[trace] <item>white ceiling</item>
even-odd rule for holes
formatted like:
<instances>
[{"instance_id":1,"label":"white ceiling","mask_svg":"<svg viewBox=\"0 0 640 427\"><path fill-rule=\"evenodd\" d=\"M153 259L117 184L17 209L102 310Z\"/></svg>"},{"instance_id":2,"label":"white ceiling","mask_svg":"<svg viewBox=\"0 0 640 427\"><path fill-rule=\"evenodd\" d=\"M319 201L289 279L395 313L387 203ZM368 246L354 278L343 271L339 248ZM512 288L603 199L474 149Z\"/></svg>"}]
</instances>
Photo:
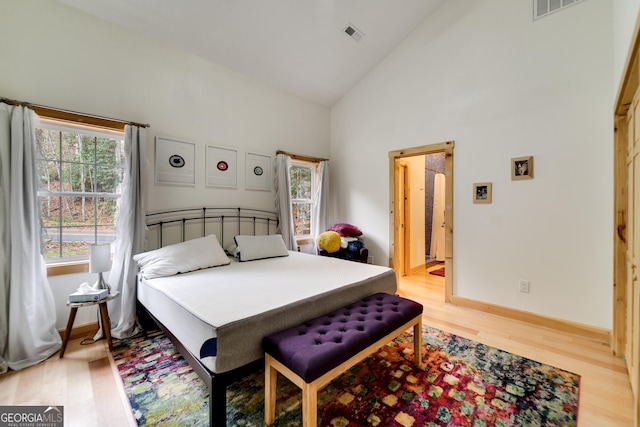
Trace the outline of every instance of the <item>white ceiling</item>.
<instances>
[{"instance_id":1,"label":"white ceiling","mask_svg":"<svg viewBox=\"0 0 640 427\"><path fill-rule=\"evenodd\" d=\"M144 34L242 73L246 74L323 105L331 106L402 41L432 12L446 0L58 0L63 3L118 25ZM343 31L350 23L366 35L358 42L345 35Z\"/></svg>"}]
</instances>

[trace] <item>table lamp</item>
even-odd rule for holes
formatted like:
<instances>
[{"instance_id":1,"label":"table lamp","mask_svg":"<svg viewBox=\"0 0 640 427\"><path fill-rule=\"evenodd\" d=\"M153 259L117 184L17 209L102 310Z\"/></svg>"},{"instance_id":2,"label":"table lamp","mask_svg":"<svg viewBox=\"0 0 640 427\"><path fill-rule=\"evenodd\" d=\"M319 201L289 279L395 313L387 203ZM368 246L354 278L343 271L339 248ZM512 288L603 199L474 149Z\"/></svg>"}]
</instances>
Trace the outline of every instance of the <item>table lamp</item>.
<instances>
[{"instance_id":1,"label":"table lamp","mask_svg":"<svg viewBox=\"0 0 640 427\"><path fill-rule=\"evenodd\" d=\"M111 269L110 250L110 244L92 244L90 247L90 256L89 271L92 273L98 273L99 275L98 279L92 287L97 290L100 289L107 289L110 294L111 290L109 284L104 281L103 272L109 271Z\"/></svg>"}]
</instances>

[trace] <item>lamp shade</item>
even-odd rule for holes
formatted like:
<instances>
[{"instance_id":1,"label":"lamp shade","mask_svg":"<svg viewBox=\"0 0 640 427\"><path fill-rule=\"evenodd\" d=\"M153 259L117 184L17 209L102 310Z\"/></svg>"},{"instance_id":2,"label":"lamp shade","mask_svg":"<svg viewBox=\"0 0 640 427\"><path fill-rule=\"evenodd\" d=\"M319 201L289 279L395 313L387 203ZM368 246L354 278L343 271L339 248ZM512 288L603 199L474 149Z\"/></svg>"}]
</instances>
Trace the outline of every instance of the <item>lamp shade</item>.
<instances>
[{"instance_id":1,"label":"lamp shade","mask_svg":"<svg viewBox=\"0 0 640 427\"><path fill-rule=\"evenodd\" d=\"M90 262L89 269L91 273L99 273L111 270L110 255L110 244L92 244L90 247Z\"/></svg>"}]
</instances>

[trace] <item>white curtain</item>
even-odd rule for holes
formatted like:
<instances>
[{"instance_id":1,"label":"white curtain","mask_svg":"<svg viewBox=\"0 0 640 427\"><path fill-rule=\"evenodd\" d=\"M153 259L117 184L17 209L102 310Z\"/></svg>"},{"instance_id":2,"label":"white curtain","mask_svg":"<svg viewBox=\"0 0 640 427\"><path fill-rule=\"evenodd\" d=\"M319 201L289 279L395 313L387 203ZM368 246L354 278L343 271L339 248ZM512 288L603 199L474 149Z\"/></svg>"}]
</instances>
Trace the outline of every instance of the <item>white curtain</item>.
<instances>
[{"instance_id":1,"label":"white curtain","mask_svg":"<svg viewBox=\"0 0 640 427\"><path fill-rule=\"evenodd\" d=\"M293 216L291 204L290 177L289 172L291 165L291 158L284 154L276 154L276 161L275 187L276 191L276 211L279 217L278 229L277 230L282 236L286 246L290 250L296 250L297 246L295 235Z\"/></svg>"},{"instance_id":2,"label":"white curtain","mask_svg":"<svg viewBox=\"0 0 640 427\"><path fill-rule=\"evenodd\" d=\"M61 338L56 329L56 313L53 297L47 277L44 259L40 251L40 219L37 193L38 183L35 150L35 123L38 116L27 107L8 105L0 102L0 214L0 261L0 374L9 369L18 370L39 363L58 351L61 346Z\"/></svg>"},{"instance_id":3,"label":"white curtain","mask_svg":"<svg viewBox=\"0 0 640 427\"><path fill-rule=\"evenodd\" d=\"M10 231L11 229L9 221L10 215L10 194L9 190L10 176L9 162L11 150L10 149L10 125L11 107L4 103L0 103L0 374L6 372L8 368L7 356L8 334L8 300L9 294L10 264L9 260L10 248Z\"/></svg>"},{"instance_id":4,"label":"white curtain","mask_svg":"<svg viewBox=\"0 0 640 427\"><path fill-rule=\"evenodd\" d=\"M439 261L445 261L445 230L444 226L445 208L445 184L446 182L444 173L436 173L434 179L434 191L433 210L432 229L430 253L430 257Z\"/></svg>"},{"instance_id":5,"label":"white curtain","mask_svg":"<svg viewBox=\"0 0 640 427\"><path fill-rule=\"evenodd\" d=\"M317 242L318 235L327 230L328 226L329 216L328 208L329 204L329 160L322 160L318 166L318 185L313 200L312 223L312 228L314 235L314 242Z\"/></svg>"},{"instance_id":6,"label":"white curtain","mask_svg":"<svg viewBox=\"0 0 640 427\"><path fill-rule=\"evenodd\" d=\"M133 255L143 251L146 231L144 198L145 190L146 162L146 128L126 124L125 128L124 161L124 176L121 195L118 205L118 215L116 221L117 236L114 245L114 251L112 267L109 277L109 283L112 289L120 292L120 297L108 302L111 322L111 333L113 337L122 339L133 335L139 331L136 322L136 280L137 266L132 259ZM100 330L96 337L102 336Z\"/></svg>"}]
</instances>

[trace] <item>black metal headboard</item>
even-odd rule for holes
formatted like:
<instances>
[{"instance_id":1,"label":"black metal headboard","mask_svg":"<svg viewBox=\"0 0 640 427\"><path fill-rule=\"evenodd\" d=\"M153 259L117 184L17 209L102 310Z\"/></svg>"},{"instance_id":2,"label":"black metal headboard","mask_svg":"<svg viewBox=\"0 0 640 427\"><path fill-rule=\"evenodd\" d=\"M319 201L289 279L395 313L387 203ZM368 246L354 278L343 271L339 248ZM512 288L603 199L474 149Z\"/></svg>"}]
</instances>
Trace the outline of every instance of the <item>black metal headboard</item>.
<instances>
[{"instance_id":1,"label":"black metal headboard","mask_svg":"<svg viewBox=\"0 0 640 427\"><path fill-rule=\"evenodd\" d=\"M177 243L211 234L215 234L221 245L225 248L233 242L233 237L240 234L263 235L275 234L278 224L278 218L275 212L260 209L219 207L203 207L195 208L179 209L146 214L148 228L146 250L158 248L171 244Z\"/></svg>"}]
</instances>

